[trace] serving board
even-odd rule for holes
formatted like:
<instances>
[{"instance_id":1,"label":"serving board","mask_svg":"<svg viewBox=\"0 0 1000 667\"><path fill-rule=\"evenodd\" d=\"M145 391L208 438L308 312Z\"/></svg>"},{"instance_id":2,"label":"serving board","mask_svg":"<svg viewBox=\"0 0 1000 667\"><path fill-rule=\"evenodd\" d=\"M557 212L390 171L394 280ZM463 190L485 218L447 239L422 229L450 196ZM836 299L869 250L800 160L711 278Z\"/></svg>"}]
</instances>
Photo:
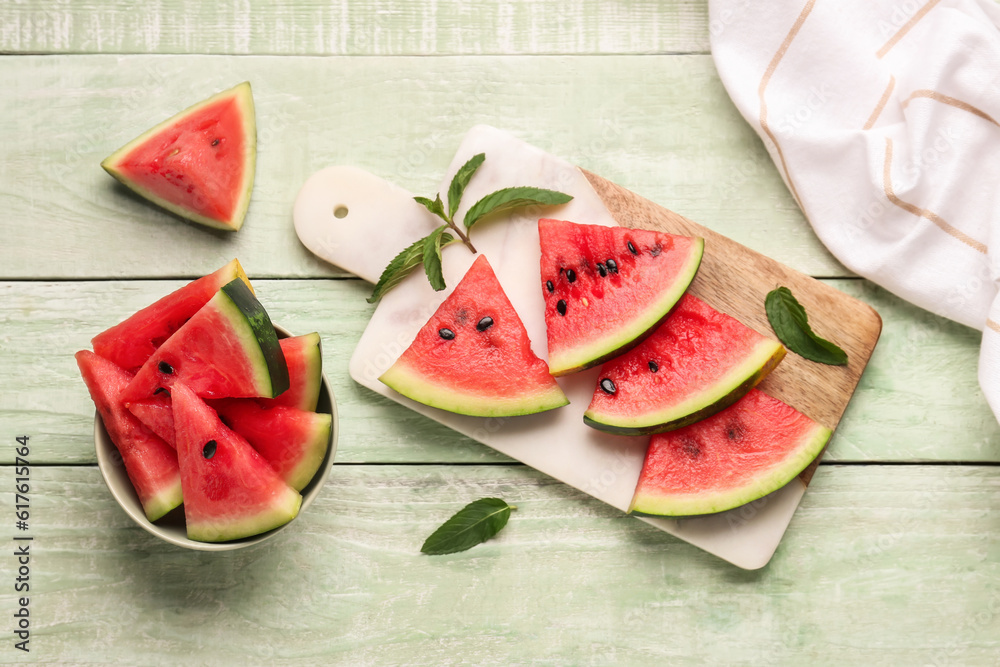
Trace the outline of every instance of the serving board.
<instances>
[{"instance_id":1,"label":"serving board","mask_svg":"<svg viewBox=\"0 0 1000 667\"><path fill-rule=\"evenodd\" d=\"M564 191L575 198L563 206L526 209L478 224L472 233L473 244L487 257L526 327L536 355L547 358L537 227L538 217L555 217L583 223L637 227L705 238L705 256L690 291L714 307L733 316L763 334L774 337L763 308L765 294L778 285L788 286L807 310L815 332L845 348L850 364L838 367L812 363L790 352L759 387L834 430L837 426L882 331L880 317L870 306L595 175L490 126L476 126L466 134L438 190L445 197L453 174L474 154L485 153L487 158L468 186L456 219L481 196L506 186L531 185ZM476 258L464 245L454 244L444 249L443 266L448 289L435 293L419 269L381 300L352 357L349 369L353 380L622 510L629 506L649 438L614 436L585 426L582 417L594 388L599 368L558 379L571 405L550 412L515 418L478 418L456 415L410 401L376 379L396 360ZM310 176L297 197L294 212L295 230L306 247L322 258L374 283L397 252L437 227L441 222L413 200L411 193L355 167L330 167ZM679 519L639 518L747 570L761 568L771 559L820 459L784 488L746 506L711 516Z\"/></svg>"}]
</instances>

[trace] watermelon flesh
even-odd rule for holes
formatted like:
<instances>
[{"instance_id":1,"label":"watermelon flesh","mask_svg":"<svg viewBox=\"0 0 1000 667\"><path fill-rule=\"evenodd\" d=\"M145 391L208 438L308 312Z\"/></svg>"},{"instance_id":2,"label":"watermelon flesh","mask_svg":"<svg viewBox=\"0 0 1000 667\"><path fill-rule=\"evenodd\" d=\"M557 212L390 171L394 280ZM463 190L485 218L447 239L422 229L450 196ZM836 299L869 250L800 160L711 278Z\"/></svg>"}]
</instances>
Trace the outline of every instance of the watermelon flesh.
<instances>
[{"instance_id":1,"label":"watermelon flesh","mask_svg":"<svg viewBox=\"0 0 1000 667\"><path fill-rule=\"evenodd\" d=\"M541 219L538 224L541 253L541 284L544 298L550 372L557 376L573 373L599 364L637 345L665 318L693 279L700 265L704 246L703 239L642 230L579 224L567 221Z\"/></svg>"},{"instance_id":2,"label":"watermelon flesh","mask_svg":"<svg viewBox=\"0 0 1000 667\"><path fill-rule=\"evenodd\" d=\"M215 542L239 539L271 530L287 523L297 515L302 499L300 494L285 483L265 460L240 436L224 425L213 410L183 383L176 383L171 390L171 398L184 499L184 510L188 537L193 540Z\"/></svg>"},{"instance_id":3,"label":"watermelon flesh","mask_svg":"<svg viewBox=\"0 0 1000 667\"><path fill-rule=\"evenodd\" d=\"M226 285L159 348L142 366L122 395L125 404L150 400L162 389L170 389L175 382L182 381L201 397L274 397L289 387L288 372L275 331L266 312L243 281L237 279Z\"/></svg>"},{"instance_id":4,"label":"watermelon flesh","mask_svg":"<svg viewBox=\"0 0 1000 667\"><path fill-rule=\"evenodd\" d=\"M302 410L288 406L263 407L255 399L223 399L206 401L216 411L223 423L245 439L278 473L287 484L300 491L312 480L326 454L331 434L332 418L330 414ZM177 447L171 399L162 394L150 400L132 403L127 407L140 421L172 447Z\"/></svg>"},{"instance_id":5,"label":"watermelon flesh","mask_svg":"<svg viewBox=\"0 0 1000 667\"><path fill-rule=\"evenodd\" d=\"M322 382L322 355L320 335L314 332L307 334L280 339L279 343L288 368L290 387L275 398L257 398L258 402L265 407L285 406L315 412L317 408Z\"/></svg>"},{"instance_id":6,"label":"watermelon flesh","mask_svg":"<svg viewBox=\"0 0 1000 667\"><path fill-rule=\"evenodd\" d=\"M92 340L93 349L99 355L110 360L130 373L135 373L160 345L187 321L225 285L235 279L240 279L252 290L249 280L238 260L234 259L225 266L184 286L135 313L120 323L95 336Z\"/></svg>"},{"instance_id":7,"label":"watermelon flesh","mask_svg":"<svg viewBox=\"0 0 1000 667\"><path fill-rule=\"evenodd\" d=\"M182 503L181 477L177 455L171 447L148 429L126 409L119 396L132 378L129 374L112 362L88 350L82 350L75 355L81 373L109 437L121 455L124 467L148 519L155 521Z\"/></svg>"},{"instance_id":8,"label":"watermelon flesh","mask_svg":"<svg viewBox=\"0 0 1000 667\"><path fill-rule=\"evenodd\" d=\"M249 82L244 83L213 96L179 113L133 140L104 160L101 166L118 180L141 196L188 220L214 228L236 231L242 226L253 186L256 154L256 132L253 100Z\"/></svg>"},{"instance_id":9,"label":"watermelon flesh","mask_svg":"<svg viewBox=\"0 0 1000 667\"><path fill-rule=\"evenodd\" d=\"M756 500L786 485L807 467L821 452L830 438L831 430L817 423L788 405L754 388L739 402L704 420L678 430L652 436L629 511L655 516L689 516L721 512Z\"/></svg>"},{"instance_id":10,"label":"watermelon flesh","mask_svg":"<svg viewBox=\"0 0 1000 667\"><path fill-rule=\"evenodd\" d=\"M285 406L262 407L257 402L243 399L225 399L211 402L222 421L244 438L272 467L284 481L297 491L301 491L314 477L324 459L331 437L332 415Z\"/></svg>"},{"instance_id":11,"label":"watermelon flesh","mask_svg":"<svg viewBox=\"0 0 1000 667\"><path fill-rule=\"evenodd\" d=\"M549 372L546 364L533 353L526 330L502 288L485 256L480 255L453 291L416 335L412 344L379 379L399 393L423 404L461 414L487 417L524 415L553 409L568 404L568 399Z\"/></svg>"},{"instance_id":12,"label":"watermelon flesh","mask_svg":"<svg viewBox=\"0 0 1000 667\"><path fill-rule=\"evenodd\" d=\"M709 416L736 402L769 373L784 358L785 350L780 343L762 335L733 318L714 309L693 295L685 294L665 322L645 341L627 353L606 363L601 369L591 403L583 417L588 425L611 433L637 435L661 432L681 427Z\"/></svg>"}]
</instances>

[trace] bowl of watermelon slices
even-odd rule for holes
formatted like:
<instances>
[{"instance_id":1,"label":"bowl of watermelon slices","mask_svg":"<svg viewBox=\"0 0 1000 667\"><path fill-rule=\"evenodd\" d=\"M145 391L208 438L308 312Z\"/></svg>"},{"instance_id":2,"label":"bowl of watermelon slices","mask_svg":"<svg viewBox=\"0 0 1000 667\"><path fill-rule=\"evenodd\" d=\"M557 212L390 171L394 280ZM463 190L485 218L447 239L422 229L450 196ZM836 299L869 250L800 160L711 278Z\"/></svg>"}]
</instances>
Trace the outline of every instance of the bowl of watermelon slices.
<instances>
[{"instance_id":1,"label":"bowl of watermelon slices","mask_svg":"<svg viewBox=\"0 0 1000 667\"><path fill-rule=\"evenodd\" d=\"M260 543L286 527L316 499L331 472L337 441L338 421L334 395L323 372L319 333L296 335L272 324L236 260L222 269L189 284L93 338L93 349L76 353L77 364L97 409L94 430L98 466L114 499L141 528L175 546L204 551L232 550Z\"/></svg>"}]
</instances>

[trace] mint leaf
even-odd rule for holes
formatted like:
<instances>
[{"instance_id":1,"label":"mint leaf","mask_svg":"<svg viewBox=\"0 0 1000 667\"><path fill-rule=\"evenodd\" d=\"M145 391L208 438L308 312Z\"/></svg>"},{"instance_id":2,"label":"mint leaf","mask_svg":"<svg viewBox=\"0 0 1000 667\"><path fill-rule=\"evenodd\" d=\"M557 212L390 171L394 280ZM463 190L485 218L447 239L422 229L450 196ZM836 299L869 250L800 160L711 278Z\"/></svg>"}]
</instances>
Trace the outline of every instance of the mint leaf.
<instances>
[{"instance_id":1,"label":"mint leaf","mask_svg":"<svg viewBox=\"0 0 1000 667\"><path fill-rule=\"evenodd\" d=\"M481 153L474 156L464 165L458 171L455 175L450 185L448 194L449 214L449 218L453 218L459 207L461 198L469 182L476 171L485 159L485 154Z\"/></svg>"},{"instance_id":2,"label":"mint leaf","mask_svg":"<svg viewBox=\"0 0 1000 667\"><path fill-rule=\"evenodd\" d=\"M400 282L423 262L423 255L425 239L420 239L409 246L395 256L383 271L371 295L367 300L368 303L375 303L387 292Z\"/></svg>"},{"instance_id":3,"label":"mint leaf","mask_svg":"<svg viewBox=\"0 0 1000 667\"><path fill-rule=\"evenodd\" d=\"M502 189L485 196L473 205L466 213L464 219L464 225L468 230L481 219L489 215L528 205L554 205L566 203L571 200L572 196L555 191L532 187L513 187Z\"/></svg>"},{"instance_id":4,"label":"mint leaf","mask_svg":"<svg viewBox=\"0 0 1000 667\"><path fill-rule=\"evenodd\" d=\"M440 555L464 551L489 539L498 533L507 523L511 510L516 508L497 498L482 498L467 505L443 524L428 537L421 548L421 552L431 555Z\"/></svg>"},{"instance_id":5,"label":"mint leaf","mask_svg":"<svg viewBox=\"0 0 1000 667\"><path fill-rule=\"evenodd\" d=\"M847 354L837 345L818 336L811 330L805 310L787 287L780 286L767 294L765 301L765 309L769 322L782 343L792 351L809 360L830 365L846 365L848 361Z\"/></svg>"},{"instance_id":6,"label":"mint leaf","mask_svg":"<svg viewBox=\"0 0 1000 667\"><path fill-rule=\"evenodd\" d=\"M445 214L443 204L440 198L440 194L437 194L435 200L431 200L425 197L415 196L414 200L426 207L430 212L447 221L448 218Z\"/></svg>"},{"instance_id":7,"label":"mint leaf","mask_svg":"<svg viewBox=\"0 0 1000 667\"><path fill-rule=\"evenodd\" d=\"M423 239L423 248L422 252L424 269L430 283L435 291L440 291L446 288L442 268L442 247L453 240L453 236L444 232L448 229L448 225L442 225L434 230L433 232Z\"/></svg>"}]
</instances>

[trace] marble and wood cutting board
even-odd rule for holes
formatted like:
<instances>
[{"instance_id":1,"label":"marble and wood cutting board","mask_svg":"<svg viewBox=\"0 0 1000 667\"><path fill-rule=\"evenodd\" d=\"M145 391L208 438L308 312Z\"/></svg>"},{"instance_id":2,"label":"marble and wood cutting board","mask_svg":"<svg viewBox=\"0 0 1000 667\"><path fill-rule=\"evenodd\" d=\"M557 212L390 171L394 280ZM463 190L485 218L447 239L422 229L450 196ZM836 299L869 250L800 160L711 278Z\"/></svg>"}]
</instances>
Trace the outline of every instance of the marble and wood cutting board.
<instances>
[{"instance_id":1,"label":"marble and wood cutting board","mask_svg":"<svg viewBox=\"0 0 1000 667\"><path fill-rule=\"evenodd\" d=\"M466 134L438 190L444 197L453 174L474 154L486 153L486 160L467 188L457 219L480 197L496 189L518 185L545 187L573 194L573 201L558 207L529 209L476 225L472 242L486 255L526 327L536 354L547 359L542 293L540 288L537 218L554 217L583 223L637 227L706 238L703 263L689 291L719 310L729 314L767 336L774 337L763 310L766 293L780 284L789 287L806 309L815 332L845 348L850 362L845 368L817 364L790 353L759 387L833 430L837 427L882 331L880 316L868 305L602 178L492 127L476 126ZM449 289L435 293L418 270L381 300L350 361L350 374L357 382L624 511L630 502L649 438L613 436L587 427L582 420L597 378L598 368L558 379L572 404L548 413L505 419L464 417L425 406L398 395L376 379L391 365L469 267L475 257L460 243L444 249L444 273ZM301 241L317 255L373 283L396 253L440 224L402 188L355 167L330 167L314 174L301 188L294 210L295 227ZM746 570L763 567L774 553L820 459L787 486L747 506L710 516L680 519L640 518Z\"/></svg>"}]
</instances>

